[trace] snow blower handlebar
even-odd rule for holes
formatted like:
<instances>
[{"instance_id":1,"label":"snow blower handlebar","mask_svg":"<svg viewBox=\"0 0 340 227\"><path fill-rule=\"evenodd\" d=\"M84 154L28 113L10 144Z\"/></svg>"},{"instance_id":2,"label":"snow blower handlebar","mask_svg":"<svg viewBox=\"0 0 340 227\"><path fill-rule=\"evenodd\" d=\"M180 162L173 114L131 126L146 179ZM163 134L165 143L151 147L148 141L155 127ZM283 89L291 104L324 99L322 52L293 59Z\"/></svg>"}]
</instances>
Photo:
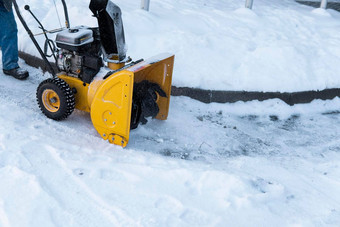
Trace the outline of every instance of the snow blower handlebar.
<instances>
[{"instance_id":1,"label":"snow blower handlebar","mask_svg":"<svg viewBox=\"0 0 340 227\"><path fill-rule=\"evenodd\" d=\"M29 35L32 41L36 47L39 53L45 62L50 71L54 78L55 76L56 78L56 74L51 64L48 60L46 56L40 47L32 32L31 31L28 26L21 14L18 6L16 2L16 0L13 0L13 5L15 9L17 15L23 26Z\"/></svg>"},{"instance_id":2,"label":"snow blower handlebar","mask_svg":"<svg viewBox=\"0 0 340 227\"><path fill-rule=\"evenodd\" d=\"M48 32L44 27L40 21L38 19L33 13L30 9L30 6L25 4L24 9L28 11L37 22L38 23L40 27L39 28L44 32L42 33L45 37L46 41L45 40L44 51L44 55L48 57L52 57L53 56L55 60L56 63L57 61L57 59L54 53L56 48L55 47L54 42L48 38L47 33ZM51 53L49 56L47 53L47 47L49 47L51 51Z\"/></svg>"},{"instance_id":3,"label":"snow blower handlebar","mask_svg":"<svg viewBox=\"0 0 340 227\"><path fill-rule=\"evenodd\" d=\"M44 47L44 51L42 50L34 36L21 14L18 6L16 2L16 0L13 0L13 4L17 15L23 26L29 35L33 43L36 47L43 60L44 60L49 70L53 76L54 77L56 77L56 73L50 62L48 61L47 57L49 57L53 56L56 62L58 62L54 53L55 49L54 42L47 37L46 33L51 33L55 31L59 31L63 29L62 28L51 31L47 31L33 13L30 9L29 5L25 5L24 9L27 10L38 23L43 32L40 34L44 34L44 35L46 39ZM65 24L66 28L70 28L70 26L67 7L65 0L61 0L63 6L65 18ZM49 47L51 51L50 55L47 54L47 48Z\"/></svg>"}]
</instances>

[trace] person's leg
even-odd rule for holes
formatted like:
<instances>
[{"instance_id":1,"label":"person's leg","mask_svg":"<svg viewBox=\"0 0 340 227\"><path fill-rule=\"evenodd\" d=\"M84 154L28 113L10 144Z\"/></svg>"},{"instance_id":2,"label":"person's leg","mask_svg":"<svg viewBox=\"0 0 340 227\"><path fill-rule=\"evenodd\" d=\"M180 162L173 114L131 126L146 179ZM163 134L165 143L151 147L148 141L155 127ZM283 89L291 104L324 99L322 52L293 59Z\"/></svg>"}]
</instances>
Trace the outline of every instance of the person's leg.
<instances>
[{"instance_id":1,"label":"person's leg","mask_svg":"<svg viewBox=\"0 0 340 227\"><path fill-rule=\"evenodd\" d=\"M17 27L16 22L14 18L13 12L8 12L5 8L1 7L0 8L0 42L2 53L2 57L3 69L5 70L9 70L14 69L19 67L18 64L18 46L17 31Z\"/></svg>"},{"instance_id":2,"label":"person's leg","mask_svg":"<svg viewBox=\"0 0 340 227\"><path fill-rule=\"evenodd\" d=\"M17 27L13 12L8 12L1 3L0 6L0 44L2 53L2 57L3 69L4 74L9 75L21 80L26 79L29 75L27 71L20 68L18 64L18 44L17 31Z\"/></svg>"}]
</instances>

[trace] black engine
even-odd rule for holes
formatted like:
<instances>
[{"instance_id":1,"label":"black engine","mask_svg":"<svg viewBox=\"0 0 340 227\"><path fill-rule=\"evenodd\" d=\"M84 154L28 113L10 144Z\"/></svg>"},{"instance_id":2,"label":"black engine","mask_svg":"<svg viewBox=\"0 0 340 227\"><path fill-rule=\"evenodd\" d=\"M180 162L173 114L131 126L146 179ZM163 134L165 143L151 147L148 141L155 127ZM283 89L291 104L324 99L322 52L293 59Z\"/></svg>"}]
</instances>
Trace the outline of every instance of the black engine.
<instances>
[{"instance_id":1,"label":"black engine","mask_svg":"<svg viewBox=\"0 0 340 227\"><path fill-rule=\"evenodd\" d=\"M56 43L58 48L61 48L57 50L57 66L60 71L65 71L68 75L72 75L76 77L81 79L84 83L90 83L94 77L98 72L103 65L103 62L101 56L102 54L98 28L90 28L82 26L77 27L71 28L58 33L56 37Z\"/></svg>"}]
</instances>

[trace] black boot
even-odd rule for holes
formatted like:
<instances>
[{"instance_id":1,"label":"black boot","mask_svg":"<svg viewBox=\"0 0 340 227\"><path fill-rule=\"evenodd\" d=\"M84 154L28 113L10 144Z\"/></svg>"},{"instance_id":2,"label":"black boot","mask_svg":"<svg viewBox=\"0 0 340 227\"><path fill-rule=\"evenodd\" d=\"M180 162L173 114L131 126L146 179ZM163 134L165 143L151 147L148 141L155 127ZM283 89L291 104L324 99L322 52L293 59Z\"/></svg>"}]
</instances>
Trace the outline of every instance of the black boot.
<instances>
[{"instance_id":1,"label":"black boot","mask_svg":"<svg viewBox=\"0 0 340 227\"><path fill-rule=\"evenodd\" d=\"M17 79L22 80L26 79L29 75L29 74L26 70L22 69L19 67L14 69L8 70L3 70L4 74L12 76Z\"/></svg>"}]
</instances>

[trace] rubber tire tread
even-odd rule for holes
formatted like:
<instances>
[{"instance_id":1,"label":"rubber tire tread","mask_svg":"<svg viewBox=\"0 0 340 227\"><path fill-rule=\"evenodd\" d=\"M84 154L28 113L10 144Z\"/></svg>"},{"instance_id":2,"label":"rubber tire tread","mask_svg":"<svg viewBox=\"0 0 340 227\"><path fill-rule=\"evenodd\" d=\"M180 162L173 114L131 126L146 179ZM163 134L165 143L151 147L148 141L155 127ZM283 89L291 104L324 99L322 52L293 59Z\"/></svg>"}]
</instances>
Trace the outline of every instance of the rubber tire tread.
<instances>
[{"instance_id":1,"label":"rubber tire tread","mask_svg":"<svg viewBox=\"0 0 340 227\"><path fill-rule=\"evenodd\" d=\"M70 87L65 81L61 79L56 77L57 78L50 78L45 80L41 82L37 89L37 91L36 95L38 104L40 109L46 117L58 121L66 119L69 115L71 115L75 108L75 98L73 93ZM42 101L42 97L43 91L46 89L51 89L57 93L60 99L60 107L58 111L56 112L51 112L47 109L45 108L43 103Z\"/></svg>"}]
</instances>

